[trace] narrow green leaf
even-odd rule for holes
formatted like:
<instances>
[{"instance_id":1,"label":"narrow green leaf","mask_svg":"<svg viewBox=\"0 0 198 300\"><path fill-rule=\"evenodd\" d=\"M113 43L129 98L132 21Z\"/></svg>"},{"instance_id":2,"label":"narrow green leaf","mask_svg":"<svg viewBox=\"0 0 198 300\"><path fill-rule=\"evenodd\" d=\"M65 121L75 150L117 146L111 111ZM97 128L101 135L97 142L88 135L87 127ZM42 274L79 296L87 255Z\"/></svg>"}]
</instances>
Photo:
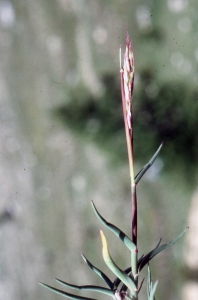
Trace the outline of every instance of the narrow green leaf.
<instances>
[{"instance_id":1,"label":"narrow green leaf","mask_svg":"<svg viewBox=\"0 0 198 300\"><path fill-rule=\"evenodd\" d=\"M155 299L154 295L157 287L158 281L155 282L154 287L152 281L150 267L148 263L148 273L147 286L147 290L148 300L155 300Z\"/></svg>"},{"instance_id":2,"label":"narrow green leaf","mask_svg":"<svg viewBox=\"0 0 198 300\"><path fill-rule=\"evenodd\" d=\"M92 200L91 202L92 206L94 211L96 215L103 224L108 228L118 237L119 237L122 242L127 246L130 251L134 251L136 250L136 246L135 245L127 235L114 225L108 222L100 215L95 206Z\"/></svg>"},{"instance_id":3,"label":"narrow green leaf","mask_svg":"<svg viewBox=\"0 0 198 300\"><path fill-rule=\"evenodd\" d=\"M114 292L109 289L102 287L89 285L81 286L73 285L56 278L55 279L56 281L70 288L77 290L86 290L98 292L111 296L114 296Z\"/></svg>"},{"instance_id":4,"label":"narrow green leaf","mask_svg":"<svg viewBox=\"0 0 198 300\"><path fill-rule=\"evenodd\" d=\"M117 289L121 281L119 278L116 278L113 283L114 288L112 289ZM129 267L123 271L127 274L131 273L132 268L130 267L132 266ZM144 256L143 254L138 260L138 267L141 261ZM161 240L162 239L160 239L157 245L158 246ZM124 285L121 289L121 290L124 289Z\"/></svg>"},{"instance_id":5,"label":"narrow green leaf","mask_svg":"<svg viewBox=\"0 0 198 300\"><path fill-rule=\"evenodd\" d=\"M138 260L138 268L139 270L139 266L140 266L142 262L145 257L143 254ZM162 238L160 238L155 248L151 251L149 253L153 251L158 248L161 242Z\"/></svg>"},{"instance_id":6,"label":"narrow green leaf","mask_svg":"<svg viewBox=\"0 0 198 300\"><path fill-rule=\"evenodd\" d=\"M113 289L117 289L121 281L119 278L116 278L113 283ZM128 267L125 271L124 269L124 273L129 274L131 271L131 267ZM122 291L122 288L121 289Z\"/></svg>"},{"instance_id":7,"label":"narrow green leaf","mask_svg":"<svg viewBox=\"0 0 198 300\"><path fill-rule=\"evenodd\" d=\"M87 265L98 275L103 279L110 288L112 291L114 286L113 284L109 278L100 270L93 265L91 263L82 253L81 255Z\"/></svg>"},{"instance_id":8,"label":"narrow green leaf","mask_svg":"<svg viewBox=\"0 0 198 300\"><path fill-rule=\"evenodd\" d=\"M114 288L112 289L117 289L121 281L119 278L116 278L113 283ZM132 268L130 267L132 266L129 267L123 271L127 274L131 273ZM138 260L138 267L141 261L144 256L143 254ZM161 240L162 239L160 239L156 247L160 244ZM124 290L124 287L123 288ZM122 291L122 288L121 289Z\"/></svg>"},{"instance_id":9,"label":"narrow green leaf","mask_svg":"<svg viewBox=\"0 0 198 300\"><path fill-rule=\"evenodd\" d=\"M148 298L149 300L149 296L151 291L152 286L151 273L149 263L148 266L148 270L147 285L147 292Z\"/></svg>"},{"instance_id":10,"label":"narrow green leaf","mask_svg":"<svg viewBox=\"0 0 198 300\"><path fill-rule=\"evenodd\" d=\"M101 235L102 243L103 247L102 251L104 260L107 265L112 272L129 288L131 292L134 292L136 290L136 286L132 279L123 271L117 266L111 257L109 253L109 252L106 239L102 231L102 230L100 231Z\"/></svg>"},{"instance_id":11,"label":"narrow green leaf","mask_svg":"<svg viewBox=\"0 0 198 300\"><path fill-rule=\"evenodd\" d=\"M156 159L159 153L160 152L163 145L163 143L161 143L161 144L153 156L150 160L138 173L135 177L135 184L137 185L140 180L146 172L152 165Z\"/></svg>"},{"instance_id":12,"label":"narrow green leaf","mask_svg":"<svg viewBox=\"0 0 198 300\"><path fill-rule=\"evenodd\" d=\"M85 297L80 296L71 294L55 288L43 283L38 282L40 283L39 284L52 291L63 296L71 299L80 300L96 300L96 299Z\"/></svg>"},{"instance_id":13,"label":"narrow green leaf","mask_svg":"<svg viewBox=\"0 0 198 300\"><path fill-rule=\"evenodd\" d=\"M139 271L141 271L146 264L155 256L162 251L176 243L186 232L188 229L188 228L186 229L179 235L173 240L166 244L164 244L155 248L146 255L145 255L141 261L140 265L139 266Z\"/></svg>"},{"instance_id":14,"label":"narrow green leaf","mask_svg":"<svg viewBox=\"0 0 198 300\"><path fill-rule=\"evenodd\" d=\"M154 285L153 284L150 292L149 299L150 300L155 300L155 297L154 297L158 283L158 281L156 281Z\"/></svg>"}]
</instances>

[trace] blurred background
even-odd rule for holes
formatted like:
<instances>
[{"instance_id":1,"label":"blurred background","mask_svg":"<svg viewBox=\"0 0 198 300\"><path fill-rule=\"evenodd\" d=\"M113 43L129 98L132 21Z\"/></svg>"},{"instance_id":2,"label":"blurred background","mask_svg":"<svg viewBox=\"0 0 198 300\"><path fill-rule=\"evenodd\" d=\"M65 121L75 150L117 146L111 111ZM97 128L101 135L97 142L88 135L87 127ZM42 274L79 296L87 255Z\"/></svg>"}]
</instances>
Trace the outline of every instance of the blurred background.
<instances>
[{"instance_id":1,"label":"blurred background","mask_svg":"<svg viewBox=\"0 0 198 300\"><path fill-rule=\"evenodd\" d=\"M99 229L104 229L112 256L122 269L130 265L130 256L127 249L99 223L91 208L90 200L94 200L95 205L104 217L130 235L131 215L130 186L120 93L119 54L120 44L124 52L127 29L133 42L136 70L133 103L134 116L136 172L146 163L163 140L164 146L157 160L138 185L139 231L139 255L145 254L153 248L161 236L164 243L168 242L190 225L190 230L182 240L156 257L151 263L154 281L159 280L156 299L181 299L190 300L197 299L198 289L198 90L198 2L187 0L102 0L98 1L88 0L0 0L0 196L0 298L9 300L58 299L63 298L41 287L39 281L61 288L54 280L54 276L74 284L103 284L102 280L87 267L80 256L81 251L96 266L113 278L102 259ZM142 289L140 299L146 299L146 282ZM92 295L92 297L101 299L101 295ZM147 274L145 269L141 278Z\"/></svg>"}]
</instances>

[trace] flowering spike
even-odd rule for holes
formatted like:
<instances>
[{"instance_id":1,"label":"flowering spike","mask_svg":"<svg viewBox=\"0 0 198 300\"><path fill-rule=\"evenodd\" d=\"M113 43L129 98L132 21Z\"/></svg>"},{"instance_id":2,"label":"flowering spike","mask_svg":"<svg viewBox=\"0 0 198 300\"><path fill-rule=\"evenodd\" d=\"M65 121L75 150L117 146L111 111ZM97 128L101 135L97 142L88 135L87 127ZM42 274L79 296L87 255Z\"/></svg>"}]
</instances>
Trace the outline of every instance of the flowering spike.
<instances>
[{"instance_id":1,"label":"flowering spike","mask_svg":"<svg viewBox=\"0 0 198 300\"><path fill-rule=\"evenodd\" d=\"M127 32L126 43L126 48L124 56L124 64L123 68L124 74L124 91L126 106L126 111L127 123L129 130L132 130L132 96L134 80L134 58L132 48L132 44L129 37L129 35Z\"/></svg>"},{"instance_id":2,"label":"flowering spike","mask_svg":"<svg viewBox=\"0 0 198 300\"><path fill-rule=\"evenodd\" d=\"M122 103L126 137L129 164L129 168L131 181L132 208L132 242L137 246L137 206L136 185L134 173L134 164L133 141L133 125L132 102L132 97L134 82L134 58L131 40L127 31L126 40L126 47L124 55L124 60L123 67L120 69L121 83ZM137 273L138 257L138 251L136 247L136 250L131 253L131 260L132 274L135 279ZM138 278L136 278L135 281L136 286L138 286ZM137 298L137 293L133 295Z\"/></svg>"},{"instance_id":3,"label":"flowering spike","mask_svg":"<svg viewBox=\"0 0 198 300\"><path fill-rule=\"evenodd\" d=\"M124 55L124 62L123 66L120 70L121 78L121 82L122 102L124 119L126 136L128 153L129 162L129 166L131 179L131 184L133 187L134 181L133 159L133 130L132 109L132 96L134 81L134 58L132 48L132 44L129 37L128 33L127 32L126 43L126 47Z\"/></svg>"}]
</instances>

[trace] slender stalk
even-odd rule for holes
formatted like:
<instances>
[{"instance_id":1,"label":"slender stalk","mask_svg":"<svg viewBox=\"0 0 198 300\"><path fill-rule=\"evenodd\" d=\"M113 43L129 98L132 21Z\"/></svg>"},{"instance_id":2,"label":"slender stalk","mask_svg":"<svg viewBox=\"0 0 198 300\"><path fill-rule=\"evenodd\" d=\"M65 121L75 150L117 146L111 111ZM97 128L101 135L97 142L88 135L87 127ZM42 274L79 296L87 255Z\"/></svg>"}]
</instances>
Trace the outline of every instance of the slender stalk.
<instances>
[{"instance_id":1,"label":"slender stalk","mask_svg":"<svg viewBox=\"0 0 198 300\"><path fill-rule=\"evenodd\" d=\"M133 242L136 246L136 250L133 252L131 252L131 261L132 273L134 277L134 281L137 289L138 290L138 258L137 239L137 198L136 189L136 185L134 182L134 184L132 187L132 240ZM138 294L136 290L134 293L135 299L138 299Z\"/></svg>"},{"instance_id":2,"label":"slender stalk","mask_svg":"<svg viewBox=\"0 0 198 300\"><path fill-rule=\"evenodd\" d=\"M137 196L136 189L136 185L134 182L134 185L132 187L132 240L135 245L137 245Z\"/></svg>"},{"instance_id":3,"label":"slender stalk","mask_svg":"<svg viewBox=\"0 0 198 300\"><path fill-rule=\"evenodd\" d=\"M128 155L129 165L130 176L131 182L131 189L134 184L134 173L133 148L133 134L132 127L130 130L127 122L126 105L126 100L124 90L124 72L123 67L120 71L121 77L121 84L122 102L123 112L125 128L126 138ZM131 121L132 123L132 120Z\"/></svg>"},{"instance_id":4,"label":"slender stalk","mask_svg":"<svg viewBox=\"0 0 198 300\"><path fill-rule=\"evenodd\" d=\"M138 260L137 239L137 201L136 186L134 174L134 163L133 140L133 126L132 103L132 97L134 78L134 61L132 49L132 44L127 33L126 42L126 48L124 56L124 64L122 68L121 62L121 58L120 59L120 65L121 87L122 101L125 129L127 146L129 165L130 176L131 182L132 210L132 241L136 246L136 250L131 253L131 260L132 274L136 286L136 290L132 291L131 292L132 299L138 299L138 277L137 272L138 274L137 265ZM121 57L121 51L120 52L120 57Z\"/></svg>"}]
</instances>

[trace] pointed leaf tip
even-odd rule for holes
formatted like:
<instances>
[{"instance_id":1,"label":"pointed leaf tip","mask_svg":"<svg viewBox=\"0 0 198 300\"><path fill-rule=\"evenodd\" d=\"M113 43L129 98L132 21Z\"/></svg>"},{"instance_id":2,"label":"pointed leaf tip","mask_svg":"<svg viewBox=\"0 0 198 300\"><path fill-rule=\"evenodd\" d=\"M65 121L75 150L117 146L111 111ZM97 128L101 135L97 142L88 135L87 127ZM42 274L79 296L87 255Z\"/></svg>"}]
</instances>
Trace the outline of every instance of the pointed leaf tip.
<instances>
[{"instance_id":1,"label":"pointed leaf tip","mask_svg":"<svg viewBox=\"0 0 198 300\"><path fill-rule=\"evenodd\" d=\"M46 284L42 283L39 282L39 284L52 291L65 297L76 300L96 300L96 299L85 297L80 296L68 293L63 291L50 286Z\"/></svg>"},{"instance_id":2,"label":"pointed leaf tip","mask_svg":"<svg viewBox=\"0 0 198 300\"><path fill-rule=\"evenodd\" d=\"M107 274L104 274L101 270L97 268L92 264L91 263L82 253L82 257L86 264L99 276L104 280L111 290L113 289L113 284L110 279L105 275Z\"/></svg>"},{"instance_id":3,"label":"pointed leaf tip","mask_svg":"<svg viewBox=\"0 0 198 300\"><path fill-rule=\"evenodd\" d=\"M136 247L135 245L128 236L117 227L114 225L108 222L100 215L95 206L92 200L92 207L96 215L100 221L116 235L130 250L131 251L135 251Z\"/></svg>"},{"instance_id":4,"label":"pointed leaf tip","mask_svg":"<svg viewBox=\"0 0 198 300\"><path fill-rule=\"evenodd\" d=\"M138 173L135 177L135 183L138 184L138 183L143 176L152 165L156 159L161 150L162 146L163 148L163 143L161 143L157 150L150 160L149 161Z\"/></svg>"},{"instance_id":5,"label":"pointed leaf tip","mask_svg":"<svg viewBox=\"0 0 198 300\"><path fill-rule=\"evenodd\" d=\"M79 290L84 290L97 292L101 293L111 296L115 295L114 294L114 292L110 289L105 288L100 286L88 285L79 286L71 284L68 283L56 278L56 281L63 285L68 287L72 289Z\"/></svg>"},{"instance_id":6,"label":"pointed leaf tip","mask_svg":"<svg viewBox=\"0 0 198 300\"><path fill-rule=\"evenodd\" d=\"M103 248L102 251L103 257L106 264L113 273L129 288L131 292L135 290L136 288L136 286L132 279L123 271L117 266L111 257L110 253L109 252L106 238L102 230L100 230L101 237L102 241Z\"/></svg>"},{"instance_id":7,"label":"pointed leaf tip","mask_svg":"<svg viewBox=\"0 0 198 300\"><path fill-rule=\"evenodd\" d=\"M175 239L166 244L160 245L161 240L160 240L155 248L142 258L142 259L138 265L139 273L147 263L155 256L162 251L173 245L185 234L188 229L186 228L183 232L178 235Z\"/></svg>"},{"instance_id":8,"label":"pointed leaf tip","mask_svg":"<svg viewBox=\"0 0 198 300\"><path fill-rule=\"evenodd\" d=\"M100 230L100 233L103 247L106 252L108 250L107 245L107 241L102 230Z\"/></svg>"}]
</instances>

